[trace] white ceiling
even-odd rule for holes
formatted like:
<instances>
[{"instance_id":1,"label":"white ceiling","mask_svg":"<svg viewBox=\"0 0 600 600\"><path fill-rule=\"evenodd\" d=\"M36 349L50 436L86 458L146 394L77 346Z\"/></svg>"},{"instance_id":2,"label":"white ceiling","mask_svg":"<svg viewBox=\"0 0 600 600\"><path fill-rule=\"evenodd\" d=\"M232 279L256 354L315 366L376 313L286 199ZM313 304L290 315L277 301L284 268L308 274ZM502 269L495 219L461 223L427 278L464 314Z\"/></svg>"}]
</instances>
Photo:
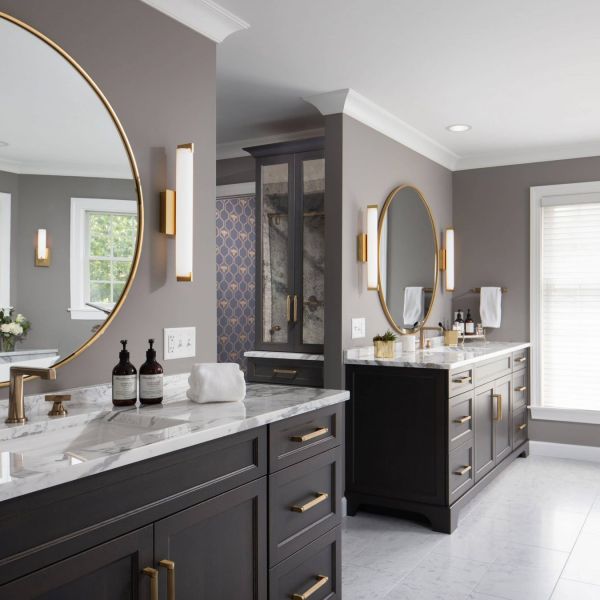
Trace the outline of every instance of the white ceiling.
<instances>
[{"instance_id":1,"label":"white ceiling","mask_svg":"<svg viewBox=\"0 0 600 600\"><path fill-rule=\"evenodd\" d=\"M84 79L65 59L38 38L4 19L0 19L0 131L0 141L9 145L0 144L0 170L21 173L98 177L131 178L132 173L118 132L104 106Z\"/></svg>"},{"instance_id":2,"label":"white ceiling","mask_svg":"<svg viewBox=\"0 0 600 600\"><path fill-rule=\"evenodd\" d=\"M348 87L383 109L456 157L454 169L600 154L600 3L596 0L454 0L450 2L439 0L219 0L222 6L250 24L250 28L233 34L218 46L218 142L224 143L322 126L320 113L303 98ZM444 128L451 123L469 123L474 128L466 134L452 134Z\"/></svg>"}]
</instances>

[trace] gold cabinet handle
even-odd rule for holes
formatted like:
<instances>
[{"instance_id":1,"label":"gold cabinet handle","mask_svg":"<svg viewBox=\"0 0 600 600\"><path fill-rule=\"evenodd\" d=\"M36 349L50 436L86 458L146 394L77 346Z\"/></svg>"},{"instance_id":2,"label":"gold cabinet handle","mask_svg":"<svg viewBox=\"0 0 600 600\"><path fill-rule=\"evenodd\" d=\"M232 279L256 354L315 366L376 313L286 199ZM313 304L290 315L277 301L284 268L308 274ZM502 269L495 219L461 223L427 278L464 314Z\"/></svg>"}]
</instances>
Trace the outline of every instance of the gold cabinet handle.
<instances>
[{"instance_id":1,"label":"gold cabinet handle","mask_svg":"<svg viewBox=\"0 0 600 600\"><path fill-rule=\"evenodd\" d=\"M150 600L158 600L159 596L159 583L158 579L159 575L159 571L151 567L147 567L143 569L143 573L150 578Z\"/></svg>"},{"instance_id":2,"label":"gold cabinet handle","mask_svg":"<svg viewBox=\"0 0 600 600\"><path fill-rule=\"evenodd\" d=\"M468 415L455 419L453 422L457 424L463 424L473 419L471 415Z\"/></svg>"},{"instance_id":3,"label":"gold cabinet handle","mask_svg":"<svg viewBox=\"0 0 600 600\"><path fill-rule=\"evenodd\" d=\"M516 362L522 363L526 362L527 358L525 357L521 357L516 359Z\"/></svg>"},{"instance_id":4,"label":"gold cabinet handle","mask_svg":"<svg viewBox=\"0 0 600 600\"><path fill-rule=\"evenodd\" d=\"M309 433L302 435L294 435L290 437L290 440L294 442L300 442L300 443L308 441L326 434L330 431L327 427L322 427L315 430Z\"/></svg>"},{"instance_id":5,"label":"gold cabinet handle","mask_svg":"<svg viewBox=\"0 0 600 600\"><path fill-rule=\"evenodd\" d=\"M175 562L167 559L164 559L159 562L159 565L167 569L167 600L175 600Z\"/></svg>"},{"instance_id":6,"label":"gold cabinet handle","mask_svg":"<svg viewBox=\"0 0 600 600\"><path fill-rule=\"evenodd\" d=\"M455 379L452 379L453 383L457 383L462 384L471 382L471 377L469 376L466 376Z\"/></svg>"},{"instance_id":7,"label":"gold cabinet handle","mask_svg":"<svg viewBox=\"0 0 600 600\"><path fill-rule=\"evenodd\" d=\"M296 376L297 374L297 370L293 369L272 368L274 369L272 371L274 375L287 375Z\"/></svg>"},{"instance_id":8,"label":"gold cabinet handle","mask_svg":"<svg viewBox=\"0 0 600 600\"><path fill-rule=\"evenodd\" d=\"M329 580L329 577L324 575L316 575L317 582L304 592L299 594L297 593L291 595L291 600L306 600L322 587L326 585Z\"/></svg>"},{"instance_id":9,"label":"gold cabinet handle","mask_svg":"<svg viewBox=\"0 0 600 600\"><path fill-rule=\"evenodd\" d=\"M323 502L327 500L330 494L324 492L320 492L316 494L315 498L308 502L302 505L293 505L289 508L292 512L303 513L309 510Z\"/></svg>"},{"instance_id":10,"label":"gold cabinet handle","mask_svg":"<svg viewBox=\"0 0 600 600\"><path fill-rule=\"evenodd\" d=\"M492 397L496 399L497 401L497 412L495 420L499 422L500 421L502 420L503 414L502 399L502 395L500 394L492 394Z\"/></svg>"},{"instance_id":11,"label":"gold cabinet handle","mask_svg":"<svg viewBox=\"0 0 600 600\"><path fill-rule=\"evenodd\" d=\"M291 296L287 294L286 301L286 318L288 323L291 322Z\"/></svg>"},{"instance_id":12,"label":"gold cabinet handle","mask_svg":"<svg viewBox=\"0 0 600 600\"><path fill-rule=\"evenodd\" d=\"M293 295L293 321L296 323L298 319L298 299L297 295Z\"/></svg>"},{"instance_id":13,"label":"gold cabinet handle","mask_svg":"<svg viewBox=\"0 0 600 600\"><path fill-rule=\"evenodd\" d=\"M520 425L519 425L517 429L518 431L522 431L526 429L528 424L524 423Z\"/></svg>"},{"instance_id":14,"label":"gold cabinet handle","mask_svg":"<svg viewBox=\"0 0 600 600\"><path fill-rule=\"evenodd\" d=\"M521 386L517 388L515 388L515 391L522 392L526 391L527 390L527 386Z\"/></svg>"},{"instance_id":15,"label":"gold cabinet handle","mask_svg":"<svg viewBox=\"0 0 600 600\"><path fill-rule=\"evenodd\" d=\"M472 470L472 466L470 465L469 465L454 471L455 476L456 475L463 476Z\"/></svg>"}]
</instances>

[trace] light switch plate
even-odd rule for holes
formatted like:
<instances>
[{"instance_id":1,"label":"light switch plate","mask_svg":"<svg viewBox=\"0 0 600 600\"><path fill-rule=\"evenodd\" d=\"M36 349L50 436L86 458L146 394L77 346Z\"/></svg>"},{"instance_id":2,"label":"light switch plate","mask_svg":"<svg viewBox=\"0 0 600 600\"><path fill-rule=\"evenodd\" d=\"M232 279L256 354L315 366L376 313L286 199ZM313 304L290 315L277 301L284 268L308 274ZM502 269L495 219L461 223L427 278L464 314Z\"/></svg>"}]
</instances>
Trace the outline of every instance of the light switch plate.
<instances>
[{"instance_id":1,"label":"light switch plate","mask_svg":"<svg viewBox=\"0 0 600 600\"><path fill-rule=\"evenodd\" d=\"M196 355L196 327L181 327L179 328L164 328L164 360L168 360L192 357Z\"/></svg>"},{"instance_id":2,"label":"light switch plate","mask_svg":"<svg viewBox=\"0 0 600 600\"><path fill-rule=\"evenodd\" d=\"M352 318L352 327L351 338L354 339L364 338L366 329L366 318Z\"/></svg>"}]
</instances>

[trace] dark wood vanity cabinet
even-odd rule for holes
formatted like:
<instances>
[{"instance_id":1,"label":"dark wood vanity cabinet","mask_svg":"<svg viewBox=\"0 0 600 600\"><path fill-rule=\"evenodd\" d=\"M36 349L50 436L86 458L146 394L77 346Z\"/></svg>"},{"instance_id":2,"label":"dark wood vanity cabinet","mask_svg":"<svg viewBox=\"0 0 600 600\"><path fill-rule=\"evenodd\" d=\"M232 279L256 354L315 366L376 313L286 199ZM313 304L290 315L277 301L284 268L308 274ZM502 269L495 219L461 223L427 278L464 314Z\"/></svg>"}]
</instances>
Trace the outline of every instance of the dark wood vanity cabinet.
<instances>
[{"instance_id":1,"label":"dark wood vanity cabinet","mask_svg":"<svg viewBox=\"0 0 600 600\"><path fill-rule=\"evenodd\" d=\"M48 600L172 600L168 581L174 582L178 600L214 599L263 600L301 594L318 583L317 600L340 598L341 453L344 436L343 405L335 405L268 425L1 503L0 520L0 598ZM152 586L158 586L154 597Z\"/></svg>"},{"instance_id":2,"label":"dark wood vanity cabinet","mask_svg":"<svg viewBox=\"0 0 600 600\"><path fill-rule=\"evenodd\" d=\"M346 489L349 516L355 514L359 508L392 509L424 515L436 531L451 532L457 526L460 509L483 487L517 456L528 454L527 422L528 349L453 371L419 368L406 368L348 365L346 382L352 396L347 406Z\"/></svg>"}]
</instances>

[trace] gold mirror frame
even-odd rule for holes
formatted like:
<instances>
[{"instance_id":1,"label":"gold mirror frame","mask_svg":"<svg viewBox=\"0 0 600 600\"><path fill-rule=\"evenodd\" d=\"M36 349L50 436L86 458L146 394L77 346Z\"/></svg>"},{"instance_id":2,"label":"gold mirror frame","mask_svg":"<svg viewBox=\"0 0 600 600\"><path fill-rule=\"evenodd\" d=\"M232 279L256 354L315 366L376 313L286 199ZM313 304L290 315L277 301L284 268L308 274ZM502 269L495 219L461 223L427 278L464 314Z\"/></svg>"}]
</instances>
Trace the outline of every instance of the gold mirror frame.
<instances>
[{"instance_id":1,"label":"gold mirror frame","mask_svg":"<svg viewBox=\"0 0 600 600\"><path fill-rule=\"evenodd\" d=\"M436 227L431 209L422 192L417 188L409 184L403 184L393 189L387 197L380 213L378 224L378 241L377 245L378 261L378 292L379 298L384 314L395 331L401 334L412 334L418 332L426 323L431 313L436 298L439 275L439 248ZM395 197L404 189L410 189L416 192L427 211L432 230L434 241L434 279L432 296L429 308L423 320L422 324L418 327L407 328L401 327L397 324L391 314L382 290L381 279L381 239L384 221L390 206Z\"/></svg>"},{"instance_id":2,"label":"gold mirror frame","mask_svg":"<svg viewBox=\"0 0 600 600\"><path fill-rule=\"evenodd\" d=\"M57 369L67 364L79 356L97 340L102 335L119 312L127 297L138 269L143 241L144 217L143 196L138 168L132 149L124 129L111 105L98 86L86 71L62 48L42 33L24 22L6 13L0 11L0 18L13 24L34 35L70 63L83 79L92 89L106 110L117 130L128 158L137 194L138 222L138 228L135 251L129 276L123 291L114 308L99 328L88 340L72 353L52 366ZM0 382L0 388L8 387L9 381ZM28 376L25 380L31 380L38 377Z\"/></svg>"}]
</instances>

